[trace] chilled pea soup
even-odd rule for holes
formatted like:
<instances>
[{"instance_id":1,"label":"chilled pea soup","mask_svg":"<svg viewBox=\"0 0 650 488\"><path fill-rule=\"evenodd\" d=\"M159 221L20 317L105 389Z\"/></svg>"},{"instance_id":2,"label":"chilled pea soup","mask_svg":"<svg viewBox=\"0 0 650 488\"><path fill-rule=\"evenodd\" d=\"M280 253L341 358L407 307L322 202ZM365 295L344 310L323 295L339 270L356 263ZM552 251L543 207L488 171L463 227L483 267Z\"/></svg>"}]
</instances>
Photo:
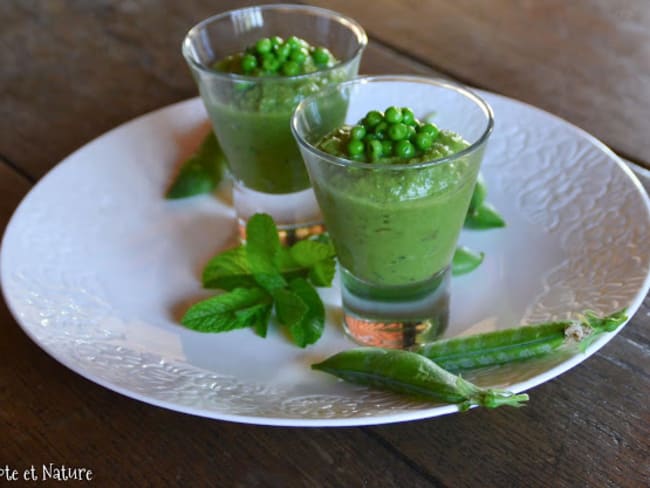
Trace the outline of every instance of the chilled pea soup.
<instances>
[{"instance_id":1,"label":"chilled pea soup","mask_svg":"<svg viewBox=\"0 0 650 488\"><path fill-rule=\"evenodd\" d=\"M346 327L354 337L363 342L376 340L376 322L387 323L381 344L386 340L412 341L426 331L428 337L436 337L443 332L448 320L448 294L449 266L471 197L479 166L478 161L461 158L449 163L420 168L391 170L391 166L405 161L400 155L391 154L375 161L382 169L360 173L354 168L314 182L314 187L337 252L342 272ZM445 131L437 136L436 143L416 157L407 142L391 142L408 155L413 154L410 164L453 154L469 145L456 134ZM401 324L408 318L408 335L389 333L395 324ZM337 136L332 134L319 144L319 148L333 150ZM372 150L372 141L367 147Z\"/></svg>"},{"instance_id":2,"label":"chilled pea soup","mask_svg":"<svg viewBox=\"0 0 650 488\"><path fill-rule=\"evenodd\" d=\"M470 200L478 166L465 158L450 164L430 167L412 171L393 171L389 168L373 173L337 175L327 182L315 182L315 189L327 221L332 223L328 228L334 239L340 264L360 280L384 286L409 286L418 285L449 265Z\"/></svg>"},{"instance_id":3,"label":"chilled pea soup","mask_svg":"<svg viewBox=\"0 0 650 488\"><path fill-rule=\"evenodd\" d=\"M316 110L308 100L301 104L294 119L294 131L297 135L324 218L337 252L341 270L345 331L359 343L386 347L409 347L434 340L445 330L448 321L450 265L476 181L492 119L489 107L473 112L479 120L461 136L464 125L452 122L466 118L467 113L456 119L444 116L449 110L443 106L434 137L425 136L427 123L418 121L414 124L391 123L391 110L380 112L384 119L367 125L367 115L360 115L359 106L370 111L385 110L384 99L394 103L396 111L409 113L402 108L408 103L417 118L422 119L445 103L437 93L442 90L455 90L428 79L408 77L376 77L339 89L349 93L351 109L346 118L347 127L330 129L325 137L315 138L307 130L320 117L310 114ZM398 86L407 92L420 87L420 97L414 99L402 98ZM468 110L461 102L468 103L462 90L454 93L451 101L462 104L458 110ZM370 84L372 96L363 96ZM365 103L354 102L361 95ZM446 130L447 121L454 130Z\"/></svg>"},{"instance_id":4,"label":"chilled pea soup","mask_svg":"<svg viewBox=\"0 0 650 488\"><path fill-rule=\"evenodd\" d=\"M248 188L262 193L283 194L296 192L310 188L310 182L303 161L290 130L290 121L293 111L300 100L329 84L344 81L348 78L346 70L333 70L325 74L315 74L306 79L264 79L253 85L243 82L234 86L232 94L227 97L228 101L212 100L206 106L217 136L228 160L230 169L234 176Z\"/></svg>"},{"instance_id":5,"label":"chilled pea soup","mask_svg":"<svg viewBox=\"0 0 650 488\"><path fill-rule=\"evenodd\" d=\"M196 82L233 177L233 201L241 229L253 213L264 212L271 214L281 232L317 228L322 222L305 167L290 130L290 117L299 101L329 85L350 79L356 75L361 54L367 42L364 30L353 20L328 10L300 5L266 5L235 10L207 19L190 30L184 43L183 50Z\"/></svg>"}]
</instances>

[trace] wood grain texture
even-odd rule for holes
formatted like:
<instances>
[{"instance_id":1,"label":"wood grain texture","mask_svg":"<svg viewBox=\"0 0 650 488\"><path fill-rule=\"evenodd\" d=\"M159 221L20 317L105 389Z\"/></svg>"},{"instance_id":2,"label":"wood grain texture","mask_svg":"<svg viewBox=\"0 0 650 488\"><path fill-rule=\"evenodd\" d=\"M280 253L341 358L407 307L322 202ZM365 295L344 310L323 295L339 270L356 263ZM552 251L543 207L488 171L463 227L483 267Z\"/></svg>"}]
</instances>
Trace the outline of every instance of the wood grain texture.
<instances>
[{"instance_id":1,"label":"wood grain texture","mask_svg":"<svg viewBox=\"0 0 650 488\"><path fill-rule=\"evenodd\" d=\"M188 29L203 18L223 10L261 2L218 1L218 4L204 1L118 2L51 1L47 2L10 0L0 3L0 18L6 19L7 28L0 31L0 85L3 94L0 106L0 147L9 159L21 162L23 169L34 178L39 178L53 166L77 148L106 131L139 115L181 100L197 96L198 92L180 52L181 42ZM427 68L380 46L370 45L363 59L361 72L378 74L391 69L403 72L431 72Z\"/></svg>"},{"instance_id":2,"label":"wood grain texture","mask_svg":"<svg viewBox=\"0 0 650 488\"><path fill-rule=\"evenodd\" d=\"M593 486L644 487L650 479L649 463L650 297L643 306L623 331L595 356L568 373L531 391L531 404L523 409L480 410L423 421L369 428L325 429L294 429L248 426L193 417L157 408L124 397L91 383L57 363L30 341L0 302L0 463L23 467L51 462L93 468L97 486L132 486L337 487L344 486L411 487ZM179 51L180 41L191 24L213 13L252 2L219 0L65 1L1 1L0 62L0 152L34 181L76 148L118 124L156 108L197 95L195 87ZM363 57L362 73L397 72L435 74L426 63L443 67L445 72L472 81L461 62L456 70L422 54L422 46L398 45L400 52L373 41ZM356 15L374 36L391 43L406 31L411 41L417 33L408 30L408 21L421 23L420 4L399 3L399 14L381 0ZM0 231L32 183L0 160ZM478 29L467 34L478 38L491 13L460 0L444 7ZM547 87L523 86L513 70L512 79L495 77L493 84L475 83L506 94L515 85L527 96L538 96L540 90L555 94L552 76ZM326 5L351 13L358 3L331 1ZM520 9L542 12L544 3L520 2ZM513 21L513 12L500 20L504 29ZM473 60L479 73L485 68L483 58ZM513 3L499 0L491 4L497 9ZM608 107L600 104L594 118ZM628 25L638 25L641 14ZM385 30L376 28L379 17Z\"/></svg>"},{"instance_id":3,"label":"wood grain texture","mask_svg":"<svg viewBox=\"0 0 650 488\"><path fill-rule=\"evenodd\" d=\"M650 164L650 141L648 137L650 105L650 8L644 0L582 0L567 2L563 0L532 1L528 0L402 0L376 0L371 3L342 0L315 0L308 2L344 12L358 20L371 36L412 55L464 82L525 101L556 114L591 132L616 150L638 161Z\"/></svg>"}]
</instances>

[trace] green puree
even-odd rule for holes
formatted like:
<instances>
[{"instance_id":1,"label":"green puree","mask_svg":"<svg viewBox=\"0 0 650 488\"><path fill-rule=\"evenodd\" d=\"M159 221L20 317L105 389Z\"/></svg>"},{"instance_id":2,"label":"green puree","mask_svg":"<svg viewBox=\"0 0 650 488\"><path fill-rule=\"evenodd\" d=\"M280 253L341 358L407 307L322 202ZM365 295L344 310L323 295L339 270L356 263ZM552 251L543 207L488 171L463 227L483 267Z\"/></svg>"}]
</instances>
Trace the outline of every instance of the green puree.
<instances>
[{"instance_id":1,"label":"green puree","mask_svg":"<svg viewBox=\"0 0 650 488\"><path fill-rule=\"evenodd\" d=\"M370 141L372 137L364 139L364 152L358 155L350 155L348 151L354 128L348 126L337 130L324 137L318 145L321 150L340 157L373 164L362 167L330 165L327 176L314 179L314 186L341 264L357 278L373 286L407 286L424 282L449 265L469 204L479 167L478 160L469 155L449 163L434 164L418 168L417 163L449 156L468 147L468 143L451 131L439 131L425 150L417 149L408 159L394 153L372 158ZM415 142L416 135L412 134L406 138Z\"/></svg>"},{"instance_id":2,"label":"green puree","mask_svg":"<svg viewBox=\"0 0 650 488\"><path fill-rule=\"evenodd\" d=\"M310 46L306 41L293 37L284 41L279 37L261 39L245 51L226 58L215 63L214 70L260 78L256 80L237 80L225 89L222 97L213 97L206 105L232 174L248 188L266 193L282 194L304 190L311 185L297 146L290 130L290 119L293 111L300 100L327 85L341 81L347 76L345 70L331 69L339 62L325 48Z\"/></svg>"}]
</instances>

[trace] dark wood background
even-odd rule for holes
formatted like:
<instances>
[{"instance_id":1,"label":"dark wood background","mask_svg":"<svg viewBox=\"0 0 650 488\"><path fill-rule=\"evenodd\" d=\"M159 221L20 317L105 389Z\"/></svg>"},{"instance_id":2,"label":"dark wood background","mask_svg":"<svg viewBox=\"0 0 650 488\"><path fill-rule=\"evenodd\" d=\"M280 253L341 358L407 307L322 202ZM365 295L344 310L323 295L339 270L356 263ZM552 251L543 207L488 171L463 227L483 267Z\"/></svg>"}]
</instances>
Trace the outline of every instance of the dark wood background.
<instances>
[{"instance_id":1,"label":"dark wood background","mask_svg":"<svg viewBox=\"0 0 650 488\"><path fill-rule=\"evenodd\" d=\"M93 468L98 486L410 486L641 487L650 483L650 347L649 343L650 301L648 297L636 316L613 341L582 365L533 390L530 405L524 409L474 410L465 414L381 427L310 429L258 427L197 418L143 404L99 387L58 364L28 339L0 301L0 469L6 464L20 469L51 463ZM362 61L362 73L417 73L442 75L526 101L564 117L598 136L621 154L647 167L650 162L650 6L643 0L519 1L511 0L401 1L379 0L368 2L331 0L311 2L352 15L367 28L371 41ZM180 42L191 25L216 12L254 2L191 0L101 0L2 0L0 10L0 232L17 205L37 180L70 152L117 125L156 108L195 96L197 91L180 54ZM634 166L647 184L650 179L641 167Z\"/></svg>"}]
</instances>

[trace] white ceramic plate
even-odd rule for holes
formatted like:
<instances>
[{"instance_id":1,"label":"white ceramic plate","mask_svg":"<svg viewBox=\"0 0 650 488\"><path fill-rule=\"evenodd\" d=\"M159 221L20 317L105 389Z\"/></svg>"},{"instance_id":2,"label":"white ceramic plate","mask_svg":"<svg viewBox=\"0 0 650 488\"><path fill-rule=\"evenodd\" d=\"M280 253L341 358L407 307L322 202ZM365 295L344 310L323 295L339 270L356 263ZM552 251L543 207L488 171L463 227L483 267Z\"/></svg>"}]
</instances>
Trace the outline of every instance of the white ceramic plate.
<instances>
[{"instance_id":1,"label":"white ceramic plate","mask_svg":"<svg viewBox=\"0 0 650 488\"><path fill-rule=\"evenodd\" d=\"M342 335L337 287L323 292L328 311L327 331L319 343L304 350L292 346L279 331L261 340L250 329L208 336L182 328L177 320L189 303L210 294L200 288L200 270L210 256L234 242L233 212L225 199L208 196L182 201L167 201L161 197L178 162L194 148L207 128L205 112L198 98L150 113L105 134L68 157L37 184L16 210L2 242L1 275L6 301L24 331L55 359L88 379L130 397L178 411L230 421L288 426L336 426L376 424L432 417L457 411L455 406L422 403L344 383L308 368L310 364L353 345ZM613 153L586 133L547 113L512 100L484 92L496 115L496 128L483 165L491 202L504 214L509 226L502 230L463 232L460 242L486 252L485 262L476 272L453 280L450 336L572 316L588 308L607 314L626 305L631 315L639 307L649 288L650 250L649 200L633 175ZM583 355L495 368L473 377L481 385L501 386L519 392L543 383L580 363L614 336L608 333Z\"/></svg>"}]
</instances>

